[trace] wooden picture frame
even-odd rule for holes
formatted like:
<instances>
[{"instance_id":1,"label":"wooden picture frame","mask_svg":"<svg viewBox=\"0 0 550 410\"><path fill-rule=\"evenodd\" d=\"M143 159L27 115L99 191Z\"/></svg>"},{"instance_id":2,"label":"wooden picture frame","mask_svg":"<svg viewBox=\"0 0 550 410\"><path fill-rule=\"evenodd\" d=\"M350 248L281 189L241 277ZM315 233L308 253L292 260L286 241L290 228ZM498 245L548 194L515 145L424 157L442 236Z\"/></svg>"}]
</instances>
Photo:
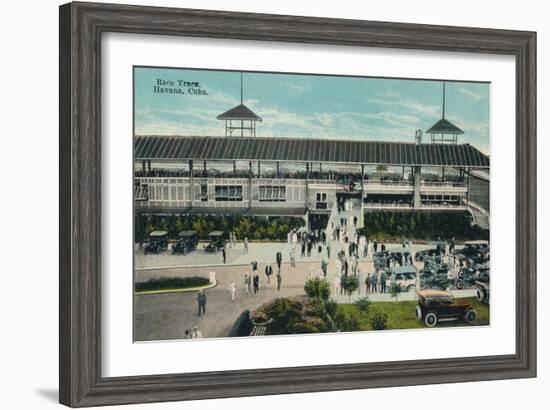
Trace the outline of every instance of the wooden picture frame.
<instances>
[{"instance_id":1,"label":"wooden picture frame","mask_svg":"<svg viewBox=\"0 0 550 410\"><path fill-rule=\"evenodd\" d=\"M60 7L60 331L60 403L74 407L323 391L532 377L536 377L536 33L532 32L273 15L88 3L70 3ZM107 378L101 376L101 280L101 102L101 34L110 32L220 38L425 50L450 51L513 55L516 61L516 230L516 353L510 355L266 369Z\"/></svg>"}]
</instances>

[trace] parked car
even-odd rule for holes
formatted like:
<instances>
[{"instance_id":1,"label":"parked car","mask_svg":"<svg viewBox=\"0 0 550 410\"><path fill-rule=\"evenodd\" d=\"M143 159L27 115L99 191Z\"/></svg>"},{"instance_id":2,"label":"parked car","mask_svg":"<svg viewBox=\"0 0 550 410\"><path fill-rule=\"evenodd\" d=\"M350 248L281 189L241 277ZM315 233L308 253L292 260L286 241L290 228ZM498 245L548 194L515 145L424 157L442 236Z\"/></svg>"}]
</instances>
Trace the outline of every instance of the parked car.
<instances>
[{"instance_id":1,"label":"parked car","mask_svg":"<svg viewBox=\"0 0 550 410\"><path fill-rule=\"evenodd\" d=\"M490 254L489 242L485 240L477 240L475 241L469 241L465 242L464 247L456 250L455 253L460 260L472 261L474 264L478 264L483 263L489 260Z\"/></svg>"},{"instance_id":2,"label":"parked car","mask_svg":"<svg viewBox=\"0 0 550 410\"><path fill-rule=\"evenodd\" d=\"M477 318L477 313L467 301L454 299L452 293L448 291L432 290L422 290L418 292L418 303L416 307L416 315L417 319L424 322L427 327L435 327L440 321L463 320L469 323L473 323Z\"/></svg>"},{"instance_id":3,"label":"parked car","mask_svg":"<svg viewBox=\"0 0 550 410\"><path fill-rule=\"evenodd\" d=\"M390 277L390 285L394 283L399 284L401 292L412 292L416 290L417 284L417 272L416 268L412 265L403 265L405 266L400 266L394 269Z\"/></svg>"},{"instance_id":4,"label":"parked car","mask_svg":"<svg viewBox=\"0 0 550 410\"><path fill-rule=\"evenodd\" d=\"M219 230L217 231L212 231L209 235L209 242L204 248L206 252L216 252L221 249L225 247L227 234L224 232Z\"/></svg>"},{"instance_id":5,"label":"parked car","mask_svg":"<svg viewBox=\"0 0 550 410\"><path fill-rule=\"evenodd\" d=\"M489 282L477 281L475 282L476 290L476 294L477 298L481 303L488 304L490 303L490 286Z\"/></svg>"},{"instance_id":6,"label":"parked car","mask_svg":"<svg viewBox=\"0 0 550 410\"><path fill-rule=\"evenodd\" d=\"M432 247L428 249L423 250L415 252L415 261L422 262L428 257L435 257L440 258L445 252L446 246L446 242L437 241L439 242L433 242L430 244Z\"/></svg>"},{"instance_id":7,"label":"parked car","mask_svg":"<svg viewBox=\"0 0 550 410\"><path fill-rule=\"evenodd\" d=\"M191 251L196 249L198 242L198 235L196 231L183 231L178 234L178 238L176 243L172 247L172 254L178 253L184 255Z\"/></svg>"},{"instance_id":8,"label":"parked car","mask_svg":"<svg viewBox=\"0 0 550 410\"><path fill-rule=\"evenodd\" d=\"M454 286L453 282L449 279L448 272L444 269L439 269L437 266L432 268L425 268L420 271L419 276L419 289L433 289L446 290Z\"/></svg>"},{"instance_id":9,"label":"parked car","mask_svg":"<svg viewBox=\"0 0 550 410\"><path fill-rule=\"evenodd\" d=\"M145 245L144 250L144 254L153 253L157 254L167 249L168 244L167 240L168 232L164 230L155 230L150 233L148 242Z\"/></svg>"}]
</instances>

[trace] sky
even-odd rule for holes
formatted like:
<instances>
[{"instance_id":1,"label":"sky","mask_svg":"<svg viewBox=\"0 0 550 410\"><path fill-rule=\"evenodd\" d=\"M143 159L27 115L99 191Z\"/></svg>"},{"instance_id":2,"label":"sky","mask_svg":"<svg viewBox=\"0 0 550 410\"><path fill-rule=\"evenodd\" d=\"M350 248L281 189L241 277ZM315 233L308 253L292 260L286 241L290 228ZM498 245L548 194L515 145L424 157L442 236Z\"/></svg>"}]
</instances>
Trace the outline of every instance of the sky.
<instances>
[{"instance_id":1,"label":"sky","mask_svg":"<svg viewBox=\"0 0 550 410\"><path fill-rule=\"evenodd\" d=\"M257 137L319 138L404 142L413 142L416 129L425 131L441 118L443 82L439 81L272 73L243 72L243 103L263 119L257 126ZM224 123L217 116L240 103L241 72L225 71L134 67L135 135L171 135L224 136ZM459 137L459 143L469 143L489 155L490 115L490 83L446 82L445 118L466 132ZM155 86L183 93L161 93ZM429 142L429 136L425 135L424 142ZM196 93L188 92L191 87Z\"/></svg>"}]
</instances>

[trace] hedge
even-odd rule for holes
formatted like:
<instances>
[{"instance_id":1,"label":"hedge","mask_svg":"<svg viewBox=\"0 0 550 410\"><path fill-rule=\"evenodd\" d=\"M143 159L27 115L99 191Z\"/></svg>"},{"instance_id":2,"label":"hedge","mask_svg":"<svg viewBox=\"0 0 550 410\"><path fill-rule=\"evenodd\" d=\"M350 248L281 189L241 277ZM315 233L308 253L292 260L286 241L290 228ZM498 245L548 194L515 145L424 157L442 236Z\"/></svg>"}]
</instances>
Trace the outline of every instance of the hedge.
<instances>
[{"instance_id":1,"label":"hedge","mask_svg":"<svg viewBox=\"0 0 550 410\"><path fill-rule=\"evenodd\" d=\"M154 278L144 282L135 283L135 292L165 290L190 288L204 286L208 285L210 282L208 278L196 276L191 277L177 278L172 277Z\"/></svg>"},{"instance_id":2,"label":"hedge","mask_svg":"<svg viewBox=\"0 0 550 410\"><path fill-rule=\"evenodd\" d=\"M227 337L238 337L249 336L253 328L253 324L249 317L250 311L246 310L242 312L234 323Z\"/></svg>"},{"instance_id":3,"label":"hedge","mask_svg":"<svg viewBox=\"0 0 550 410\"><path fill-rule=\"evenodd\" d=\"M421 211L423 212L378 211L365 213L364 223L365 227L361 229L361 233L366 235L370 240L399 240L406 238L421 240L448 240L454 237L457 240L489 239L489 231L481 229L478 225L472 226L472 216L467 212L446 211L436 212Z\"/></svg>"},{"instance_id":4,"label":"hedge","mask_svg":"<svg viewBox=\"0 0 550 410\"><path fill-rule=\"evenodd\" d=\"M154 230L167 230L169 238L175 239L180 231L191 230L197 231L200 240L207 240L210 232L216 230L221 230L227 232L234 231L240 241L246 237L250 240L286 240L288 232L294 229L298 229L306 224L302 217L262 217L231 215L147 215L141 214L135 216L135 241L140 242L147 240L148 234Z\"/></svg>"}]
</instances>

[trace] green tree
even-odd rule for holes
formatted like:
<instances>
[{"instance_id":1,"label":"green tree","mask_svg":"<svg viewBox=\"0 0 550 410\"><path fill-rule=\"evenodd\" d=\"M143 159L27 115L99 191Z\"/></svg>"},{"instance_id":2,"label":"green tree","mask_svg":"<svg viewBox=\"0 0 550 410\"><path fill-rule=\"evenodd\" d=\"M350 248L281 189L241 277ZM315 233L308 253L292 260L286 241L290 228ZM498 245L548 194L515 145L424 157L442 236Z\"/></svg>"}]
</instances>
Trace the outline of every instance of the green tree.
<instances>
[{"instance_id":1,"label":"green tree","mask_svg":"<svg viewBox=\"0 0 550 410\"><path fill-rule=\"evenodd\" d=\"M398 296L401 291L401 289L400 285L396 283L392 283L390 287L390 293L392 297L396 299L396 301L398 300Z\"/></svg>"},{"instance_id":2,"label":"green tree","mask_svg":"<svg viewBox=\"0 0 550 410\"><path fill-rule=\"evenodd\" d=\"M327 280L323 278L316 277L311 279L307 280L304 286L304 289L308 297L321 299L324 302L328 301L330 294L330 286Z\"/></svg>"},{"instance_id":3,"label":"green tree","mask_svg":"<svg viewBox=\"0 0 550 410\"><path fill-rule=\"evenodd\" d=\"M350 303L351 301L351 296L353 292L357 290L358 286L357 278L353 275L347 275L344 280L343 287L345 292L348 296L349 298Z\"/></svg>"}]
</instances>

